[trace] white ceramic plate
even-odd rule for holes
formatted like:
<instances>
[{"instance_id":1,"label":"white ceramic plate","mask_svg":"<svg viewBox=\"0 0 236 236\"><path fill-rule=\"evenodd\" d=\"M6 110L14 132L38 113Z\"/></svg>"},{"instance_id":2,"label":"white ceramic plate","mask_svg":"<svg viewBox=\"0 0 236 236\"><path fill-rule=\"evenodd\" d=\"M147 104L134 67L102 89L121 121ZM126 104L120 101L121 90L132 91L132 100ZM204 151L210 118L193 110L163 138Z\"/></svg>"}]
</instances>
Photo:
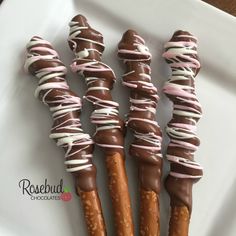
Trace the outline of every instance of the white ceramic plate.
<instances>
[{"instance_id":1,"label":"white ceramic plate","mask_svg":"<svg viewBox=\"0 0 236 236\"><path fill-rule=\"evenodd\" d=\"M188 30L199 38L199 53L202 64L202 69L196 80L197 94L203 107L204 115L198 125L198 133L201 140L201 145L196 155L196 159L204 166L204 178L194 186L193 198L194 202L190 232L190 236L231 236L236 235L236 176L235 167L236 163L235 142L236 127L235 122L236 111L234 107L236 103L236 59L235 55L236 19L200 1L192 0L179 1L175 0L162 0L134 1L128 0L113 1L67 0L38 1L28 0L5 0L0 7L1 52L0 63L1 82L0 91L0 143L1 147L0 170L1 201L0 206L0 235L5 236L64 236L87 235L82 213L79 204L79 199L74 195L72 177L64 171L63 158L63 151L57 148L53 141L48 138L51 123L51 119L48 109L37 100L33 96L37 83L36 79L24 73L22 66L25 58L25 45L33 35L39 35L50 41L59 52L64 63L68 66L73 57L67 45L68 23L75 14L82 13L88 18L92 26L103 33L107 47L103 57L114 69L118 77L118 81L113 91L114 98L120 102L122 116L128 111L128 90L123 88L120 84L120 78L123 72L123 68L116 58L116 48L123 32L130 28L137 30L145 39L153 55L152 66L153 82L161 89L170 74L169 69L161 56L164 42L168 40L176 29ZM30 200L29 196L23 194L18 185L19 181L25 178L29 179L33 184L41 184L47 177L49 184L58 184L62 177L64 184L72 189L73 199L67 203L55 200ZM114 235L114 229L112 221L110 202L106 184L106 177L102 152L95 150L95 162L98 168L98 184L108 230L108 235ZM137 174L133 160L127 155L127 166L136 230L138 221ZM167 235L169 203L167 194L162 187L161 202L161 235ZM161 99L159 104L158 119L163 129L170 117L171 105L164 95L160 94ZM76 76L69 73L68 79L72 89L83 96L85 88L83 81L79 81ZM92 133L88 119L90 111L89 104L85 103L82 118L85 130ZM168 164L165 163L164 175L167 174ZM128 133L127 144L131 141ZM119 96L122 90L123 97Z\"/></svg>"}]
</instances>

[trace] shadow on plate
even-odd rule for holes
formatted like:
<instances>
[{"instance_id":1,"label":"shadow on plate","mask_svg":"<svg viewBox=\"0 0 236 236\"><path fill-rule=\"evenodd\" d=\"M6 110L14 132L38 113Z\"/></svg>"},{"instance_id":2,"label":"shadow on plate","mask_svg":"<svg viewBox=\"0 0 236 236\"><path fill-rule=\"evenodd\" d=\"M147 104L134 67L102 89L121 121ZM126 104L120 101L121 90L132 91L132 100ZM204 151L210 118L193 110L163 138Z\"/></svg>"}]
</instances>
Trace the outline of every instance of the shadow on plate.
<instances>
[{"instance_id":1,"label":"shadow on plate","mask_svg":"<svg viewBox=\"0 0 236 236\"><path fill-rule=\"evenodd\" d=\"M225 236L230 234L230 232L234 232L232 230L233 225L235 228L236 210L235 200L236 198L236 181L234 181L223 202L224 204L218 209L218 213L215 217L214 223L211 228L208 234L206 235L211 236L220 236L225 235Z\"/></svg>"},{"instance_id":2,"label":"shadow on plate","mask_svg":"<svg viewBox=\"0 0 236 236\"><path fill-rule=\"evenodd\" d=\"M217 83L228 91L233 92L231 93L235 94L236 82L236 73L234 77L234 75L227 73L227 70L221 70L208 62L202 61L202 68L200 73L208 75L205 77L208 78L214 82L218 82ZM226 66L227 68L227 65Z\"/></svg>"}]
</instances>

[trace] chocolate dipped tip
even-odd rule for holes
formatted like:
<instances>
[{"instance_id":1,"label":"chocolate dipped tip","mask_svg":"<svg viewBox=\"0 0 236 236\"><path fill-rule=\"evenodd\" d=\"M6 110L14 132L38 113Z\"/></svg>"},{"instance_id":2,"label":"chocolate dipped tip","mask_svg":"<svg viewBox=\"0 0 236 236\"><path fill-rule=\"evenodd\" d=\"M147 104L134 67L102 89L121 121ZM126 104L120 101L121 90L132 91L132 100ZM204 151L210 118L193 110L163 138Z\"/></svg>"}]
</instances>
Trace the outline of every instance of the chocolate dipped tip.
<instances>
[{"instance_id":1,"label":"chocolate dipped tip","mask_svg":"<svg viewBox=\"0 0 236 236\"><path fill-rule=\"evenodd\" d=\"M32 42L36 41L40 41L44 39L39 36L36 36L36 35L32 37L31 38L26 45L26 50L29 50L32 46Z\"/></svg>"},{"instance_id":2,"label":"chocolate dipped tip","mask_svg":"<svg viewBox=\"0 0 236 236\"><path fill-rule=\"evenodd\" d=\"M144 46L145 42L144 39L134 30L130 29L128 30L124 33L120 42L119 41L118 47L119 49L125 47L122 45L126 44L129 45L136 44L134 43L139 44L143 44Z\"/></svg>"},{"instance_id":3,"label":"chocolate dipped tip","mask_svg":"<svg viewBox=\"0 0 236 236\"><path fill-rule=\"evenodd\" d=\"M59 59L59 56L52 46L51 43L39 36L33 36L29 41L26 46L27 54L27 58L24 65L24 69L26 73L30 73L34 76L37 72L37 66L41 65L45 65L46 61L50 59ZM58 64L58 63L64 66L64 64L60 61L55 61L54 64ZM38 57L36 56L40 57L40 60L35 60L34 58ZM64 67L65 71L66 73L66 67L65 69Z\"/></svg>"},{"instance_id":4,"label":"chocolate dipped tip","mask_svg":"<svg viewBox=\"0 0 236 236\"><path fill-rule=\"evenodd\" d=\"M193 42L197 43L197 38L190 33L190 32L182 30L178 30L176 31L175 31L173 35L169 41L169 42L173 41L171 42L182 41L189 42Z\"/></svg>"},{"instance_id":5,"label":"chocolate dipped tip","mask_svg":"<svg viewBox=\"0 0 236 236\"><path fill-rule=\"evenodd\" d=\"M151 55L148 48L145 44L145 42L143 38L135 31L131 29L128 29L123 35L118 45L118 57L121 57L119 58L127 60L144 61L148 61L151 59Z\"/></svg>"},{"instance_id":6,"label":"chocolate dipped tip","mask_svg":"<svg viewBox=\"0 0 236 236\"><path fill-rule=\"evenodd\" d=\"M74 16L71 21L73 22L77 22L81 25L79 26L90 27L90 25L89 25L86 17L80 14L79 14L75 16Z\"/></svg>"},{"instance_id":7,"label":"chocolate dipped tip","mask_svg":"<svg viewBox=\"0 0 236 236\"><path fill-rule=\"evenodd\" d=\"M70 49L75 52L76 56L76 58L86 58L95 59L100 62L100 57L102 52L103 52L105 47L103 41L103 35L98 31L92 28L89 24L85 16L79 14L72 18L72 19L69 24L70 28L70 34L69 32L68 42ZM93 48L95 50L88 51L86 50L89 48Z\"/></svg>"},{"instance_id":8,"label":"chocolate dipped tip","mask_svg":"<svg viewBox=\"0 0 236 236\"><path fill-rule=\"evenodd\" d=\"M192 36L192 34L190 32L182 30L178 30L174 32L173 37L183 35L188 35Z\"/></svg>"},{"instance_id":9,"label":"chocolate dipped tip","mask_svg":"<svg viewBox=\"0 0 236 236\"><path fill-rule=\"evenodd\" d=\"M127 43L132 44L136 39L135 35L138 35L137 32L131 29L128 30L124 33L120 42L118 46L118 48L120 44L123 43Z\"/></svg>"},{"instance_id":10,"label":"chocolate dipped tip","mask_svg":"<svg viewBox=\"0 0 236 236\"><path fill-rule=\"evenodd\" d=\"M168 59L167 57L166 59L167 54L170 56L171 54L170 55L171 48L177 47L178 48L184 48L185 50L184 54L186 55L190 55L189 56L194 59L190 59L190 61L193 60L193 62L192 64L194 68L194 72L195 76L199 73L200 69L200 61L197 53L195 53L193 54L189 49L191 46L192 50L198 51L197 50L197 45L198 39L193 35L190 32L182 30L178 30L176 31L175 31L171 38L165 45L165 51L170 51L166 54L166 53L163 54L163 58L164 56L169 64ZM174 46L172 45L175 44Z\"/></svg>"},{"instance_id":11,"label":"chocolate dipped tip","mask_svg":"<svg viewBox=\"0 0 236 236\"><path fill-rule=\"evenodd\" d=\"M57 56L59 59L59 56L52 46L51 43L39 36L33 36L29 41L26 46L26 49L31 50L29 49L34 48L34 52L39 54L42 55L47 55L49 54ZM53 50L45 51L41 49L43 48L39 47L37 48L34 47L34 43L32 42L37 42L38 47L40 45L40 46L45 47L51 49Z\"/></svg>"},{"instance_id":12,"label":"chocolate dipped tip","mask_svg":"<svg viewBox=\"0 0 236 236\"><path fill-rule=\"evenodd\" d=\"M31 41L37 39L44 39L42 37L35 35L29 40Z\"/></svg>"}]
</instances>

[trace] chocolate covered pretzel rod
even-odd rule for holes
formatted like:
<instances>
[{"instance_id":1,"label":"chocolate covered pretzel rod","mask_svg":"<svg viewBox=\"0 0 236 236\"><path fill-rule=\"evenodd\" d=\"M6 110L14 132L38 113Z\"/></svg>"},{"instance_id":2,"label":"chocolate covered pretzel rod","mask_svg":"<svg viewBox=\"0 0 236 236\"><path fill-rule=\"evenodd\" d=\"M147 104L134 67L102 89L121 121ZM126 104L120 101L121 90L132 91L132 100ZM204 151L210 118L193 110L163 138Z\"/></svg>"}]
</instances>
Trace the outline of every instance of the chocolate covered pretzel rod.
<instances>
[{"instance_id":1,"label":"chocolate covered pretzel rod","mask_svg":"<svg viewBox=\"0 0 236 236\"><path fill-rule=\"evenodd\" d=\"M118 47L118 56L122 59L127 68L126 72L123 76L123 85L127 86L131 91L130 94L130 110L126 124L133 132L135 138L133 142L130 146L130 155L137 159L138 165L138 169L140 188L141 201L140 208L140 235L151 236L155 236L160 235L160 224L159 203L159 199L162 164L161 143L162 138L160 128L156 120L156 110L158 99L157 90L151 81L151 69L150 67L151 55L142 38L134 30L129 30L124 33Z\"/></svg>"},{"instance_id":2,"label":"chocolate covered pretzel rod","mask_svg":"<svg viewBox=\"0 0 236 236\"><path fill-rule=\"evenodd\" d=\"M163 91L173 103L173 116L166 129L167 134L170 138L170 142L168 147L166 156L170 163L170 172L165 182L165 186L170 196L171 206L171 215L169 229L169 236L187 236L192 207L192 185L202 177L203 173L202 167L194 159L194 154L200 143L199 139L196 134L196 124L202 114L201 107L195 93L195 77L198 73L200 69L200 64L197 53L197 39L189 33L184 31L177 31L165 45L165 52L163 56L172 69L172 76L165 85Z\"/></svg>"},{"instance_id":3,"label":"chocolate covered pretzel rod","mask_svg":"<svg viewBox=\"0 0 236 236\"><path fill-rule=\"evenodd\" d=\"M65 76L67 71L63 63L61 62L57 53L52 47L50 43L35 35L27 45L27 57L24 68L39 79L38 87L35 92L35 96L41 100L45 104L49 106L54 122L51 131L50 138L54 139L57 145L61 147L65 150L65 160L66 170L73 175L77 192L81 199L88 230L90 235L104 236L106 233L100 202L97 191L96 182L96 168L92 161L93 151L93 142L89 134L84 133L81 127L79 116L81 108L81 99L73 93L65 80Z\"/></svg>"},{"instance_id":4,"label":"chocolate covered pretzel rod","mask_svg":"<svg viewBox=\"0 0 236 236\"><path fill-rule=\"evenodd\" d=\"M134 235L129 192L124 161L124 152L123 148L124 142L124 126L122 121L118 115L118 103L113 101L110 91L116 78L114 73L110 67L101 61L101 57L104 50L103 38L102 34L90 27L85 17L81 15L76 15L70 23L70 32L68 42L71 49L74 53L76 58L71 66L72 70L78 73L84 77L88 88L85 98L93 104L94 111L91 116L91 122L96 125L96 131L94 138L96 144L102 148L106 157L106 163L108 174L109 189L112 201L115 219L115 223L117 235L122 236L130 236Z\"/></svg>"}]
</instances>

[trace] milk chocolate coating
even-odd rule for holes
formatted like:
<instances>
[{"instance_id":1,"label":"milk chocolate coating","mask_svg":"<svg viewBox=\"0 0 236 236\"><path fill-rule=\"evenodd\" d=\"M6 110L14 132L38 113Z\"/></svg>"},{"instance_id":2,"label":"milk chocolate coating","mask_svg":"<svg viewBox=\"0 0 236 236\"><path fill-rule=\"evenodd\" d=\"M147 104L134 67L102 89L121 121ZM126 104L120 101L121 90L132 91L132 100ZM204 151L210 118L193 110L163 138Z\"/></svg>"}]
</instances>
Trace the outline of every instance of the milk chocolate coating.
<instances>
[{"instance_id":1,"label":"milk chocolate coating","mask_svg":"<svg viewBox=\"0 0 236 236\"><path fill-rule=\"evenodd\" d=\"M124 33L118 47L118 55L125 63L127 70L123 77L123 84L131 89L130 96L130 101L131 105L129 115L128 114L127 126L133 131L135 139L134 140L130 147L130 155L138 160L139 170L139 177L141 188L159 193L160 191L160 184L162 164L161 143L161 130L157 123L155 114L158 100L157 91L153 84L151 82L151 72L150 65L151 55L146 47L143 39L133 30L129 30Z\"/></svg>"},{"instance_id":2,"label":"milk chocolate coating","mask_svg":"<svg viewBox=\"0 0 236 236\"><path fill-rule=\"evenodd\" d=\"M165 46L165 52L163 56L172 69L172 76L164 87L163 91L172 102L174 106L172 119L167 126L167 133L170 138L170 143L167 150L167 158L170 162L170 173L165 182L165 186L171 198L171 204L177 206L186 206L191 214L192 206L192 185L200 179L203 174L202 167L194 159L195 152L200 143L200 141L196 134L196 124L202 113L201 107L195 93L195 85L194 80L200 69L199 59L197 53L197 39L188 32L179 30L175 32L171 39Z\"/></svg>"},{"instance_id":3,"label":"milk chocolate coating","mask_svg":"<svg viewBox=\"0 0 236 236\"><path fill-rule=\"evenodd\" d=\"M118 108L119 104L113 101L110 90L112 89L114 81L116 80L115 75L111 68L107 65L101 62L101 57L104 50L103 37L101 33L93 29L88 23L86 18L81 15L76 15L70 23L70 33L68 41L70 48L74 52L76 57L71 66L72 70L82 75L85 79L88 87L85 98L94 105L94 111L91 116L91 122L96 124L96 132L94 136L94 139L97 145L101 147L107 155L111 155L117 152L123 153L124 137L123 139L124 131L124 126L123 122L118 115Z\"/></svg>"},{"instance_id":4,"label":"milk chocolate coating","mask_svg":"<svg viewBox=\"0 0 236 236\"><path fill-rule=\"evenodd\" d=\"M30 41L27 46L27 57L25 67L31 74L39 78L39 84L36 93L38 90L38 97L43 103L47 105L52 112L52 114L54 121L51 131L50 137L54 139L58 146L61 146L65 151L65 163L67 167L67 171L71 172L75 179L76 183L76 187L83 191L91 191L96 189L96 168L92 161L92 155L94 147L93 142L89 135L84 133L82 129L79 117L81 108L80 98L73 93L69 88L65 79L66 72L66 68L60 60L58 55L49 42L46 41L39 37L35 36Z\"/></svg>"}]
</instances>

